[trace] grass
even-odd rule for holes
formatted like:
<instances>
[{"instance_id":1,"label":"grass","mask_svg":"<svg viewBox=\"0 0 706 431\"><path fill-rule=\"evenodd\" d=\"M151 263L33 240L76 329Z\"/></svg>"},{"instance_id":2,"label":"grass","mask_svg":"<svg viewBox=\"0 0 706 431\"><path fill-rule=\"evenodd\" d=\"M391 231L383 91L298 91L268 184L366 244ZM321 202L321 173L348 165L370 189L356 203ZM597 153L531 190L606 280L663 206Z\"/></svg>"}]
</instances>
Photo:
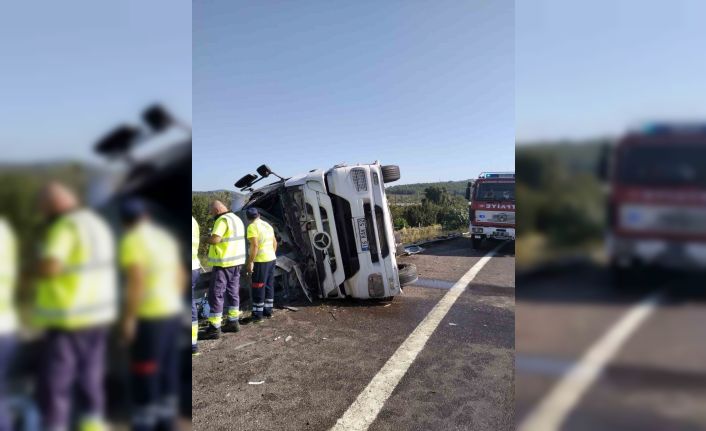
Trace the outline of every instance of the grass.
<instances>
[{"instance_id":1,"label":"grass","mask_svg":"<svg viewBox=\"0 0 706 431\"><path fill-rule=\"evenodd\" d=\"M534 232L529 232L518 235L516 242L516 267L520 270L527 270L542 265L561 261L568 258L579 257L586 258L598 263L604 263L605 259L604 246L602 239L598 239L579 244L568 246L558 246L551 244L547 237L540 233Z\"/></svg>"},{"instance_id":2,"label":"grass","mask_svg":"<svg viewBox=\"0 0 706 431\"><path fill-rule=\"evenodd\" d=\"M415 227L403 228L396 231L401 237L401 242L404 244L416 243L415 242L433 239L437 237L453 233L457 233L461 231L455 230L449 231L443 230L441 225L437 224L432 226L420 227Z\"/></svg>"}]
</instances>

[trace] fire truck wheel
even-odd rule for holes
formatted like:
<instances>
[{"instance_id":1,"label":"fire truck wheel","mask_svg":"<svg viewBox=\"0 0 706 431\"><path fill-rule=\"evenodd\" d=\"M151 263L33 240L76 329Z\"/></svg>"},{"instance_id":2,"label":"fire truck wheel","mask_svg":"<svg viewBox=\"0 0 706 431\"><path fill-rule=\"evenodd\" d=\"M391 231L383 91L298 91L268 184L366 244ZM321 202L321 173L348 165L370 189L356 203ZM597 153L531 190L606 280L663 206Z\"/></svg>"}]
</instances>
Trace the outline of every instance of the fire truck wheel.
<instances>
[{"instance_id":1,"label":"fire truck wheel","mask_svg":"<svg viewBox=\"0 0 706 431\"><path fill-rule=\"evenodd\" d=\"M398 264L399 281L401 286L405 286L413 283L417 281L418 277L417 268L415 264L407 263Z\"/></svg>"},{"instance_id":2,"label":"fire truck wheel","mask_svg":"<svg viewBox=\"0 0 706 431\"><path fill-rule=\"evenodd\" d=\"M400 179L400 170L399 166L395 165L382 165L381 168L384 183L390 183L396 181Z\"/></svg>"}]
</instances>

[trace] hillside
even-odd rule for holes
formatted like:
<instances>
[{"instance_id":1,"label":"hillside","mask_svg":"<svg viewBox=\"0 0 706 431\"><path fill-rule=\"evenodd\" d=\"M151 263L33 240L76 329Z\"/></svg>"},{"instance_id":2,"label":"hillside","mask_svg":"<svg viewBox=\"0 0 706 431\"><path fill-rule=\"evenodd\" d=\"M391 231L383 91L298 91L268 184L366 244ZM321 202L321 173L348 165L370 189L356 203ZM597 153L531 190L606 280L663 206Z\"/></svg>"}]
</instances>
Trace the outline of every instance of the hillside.
<instances>
[{"instance_id":1,"label":"hillside","mask_svg":"<svg viewBox=\"0 0 706 431\"><path fill-rule=\"evenodd\" d=\"M432 182L426 183L417 183L391 186L386 188L386 192L388 196L393 195L423 195L426 188L434 186L439 187L444 187L452 195L464 196L466 190L467 184L469 180L462 180L460 181Z\"/></svg>"}]
</instances>

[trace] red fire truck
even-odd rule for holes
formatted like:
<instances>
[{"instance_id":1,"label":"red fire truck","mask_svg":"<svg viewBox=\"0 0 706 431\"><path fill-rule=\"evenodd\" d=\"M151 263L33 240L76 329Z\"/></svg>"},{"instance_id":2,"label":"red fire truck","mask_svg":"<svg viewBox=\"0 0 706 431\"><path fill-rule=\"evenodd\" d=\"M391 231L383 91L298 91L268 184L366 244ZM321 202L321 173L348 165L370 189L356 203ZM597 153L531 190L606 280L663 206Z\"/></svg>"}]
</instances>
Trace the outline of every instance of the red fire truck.
<instances>
[{"instance_id":1,"label":"red fire truck","mask_svg":"<svg viewBox=\"0 0 706 431\"><path fill-rule=\"evenodd\" d=\"M466 197L469 201L470 231L473 249L479 249L485 239L509 240L515 241L515 172L485 172L480 174L474 182L469 182L466 192Z\"/></svg>"},{"instance_id":2,"label":"red fire truck","mask_svg":"<svg viewBox=\"0 0 706 431\"><path fill-rule=\"evenodd\" d=\"M653 124L639 130L627 133L615 146L609 169L610 193L608 212L609 225L607 239L607 249L611 265L616 281L628 281L640 268L703 269L706 265L706 125Z\"/></svg>"}]
</instances>

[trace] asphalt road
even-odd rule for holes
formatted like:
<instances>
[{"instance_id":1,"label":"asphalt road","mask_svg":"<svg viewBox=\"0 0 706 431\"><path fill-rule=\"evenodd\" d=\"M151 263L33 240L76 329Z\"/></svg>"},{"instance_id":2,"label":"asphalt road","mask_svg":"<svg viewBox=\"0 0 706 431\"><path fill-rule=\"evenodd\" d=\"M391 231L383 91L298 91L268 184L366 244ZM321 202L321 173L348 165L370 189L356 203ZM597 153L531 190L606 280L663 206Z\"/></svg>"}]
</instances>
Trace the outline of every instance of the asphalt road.
<instances>
[{"instance_id":1,"label":"asphalt road","mask_svg":"<svg viewBox=\"0 0 706 431\"><path fill-rule=\"evenodd\" d=\"M469 239L461 238L431 246L422 254L401 258L418 266L420 281L390 303L365 301L329 301L301 306L299 311L276 310L274 318L259 326L244 326L239 334L225 334L220 340L200 342L202 354L193 359L193 425L196 430L218 429L327 430L333 426L398 348L448 291L485 253L471 250ZM514 256L501 249L481 270L445 316L382 407L369 430L514 430Z\"/></svg>"},{"instance_id":2,"label":"asphalt road","mask_svg":"<svg viewBox=\"0 0 706 431\"><path fill-rule=\"evenodd\" d=\"M560 430L706 430L706 302L703 274L684 275L648 273L630 289L613 287L606 269L588 264L577 265L559 271L526 278L520 277L517 299L516 388L516 416L519 425L566 379L573 367L581 363L586 371L591 365L586 359L588 351L606 339L606 334L612 333L648 297L657 298L657 306L644 308L645 316L625 337L600 369L597 379L589 384L574 406L566 412Z\"/></svg>"}]
</instances>

